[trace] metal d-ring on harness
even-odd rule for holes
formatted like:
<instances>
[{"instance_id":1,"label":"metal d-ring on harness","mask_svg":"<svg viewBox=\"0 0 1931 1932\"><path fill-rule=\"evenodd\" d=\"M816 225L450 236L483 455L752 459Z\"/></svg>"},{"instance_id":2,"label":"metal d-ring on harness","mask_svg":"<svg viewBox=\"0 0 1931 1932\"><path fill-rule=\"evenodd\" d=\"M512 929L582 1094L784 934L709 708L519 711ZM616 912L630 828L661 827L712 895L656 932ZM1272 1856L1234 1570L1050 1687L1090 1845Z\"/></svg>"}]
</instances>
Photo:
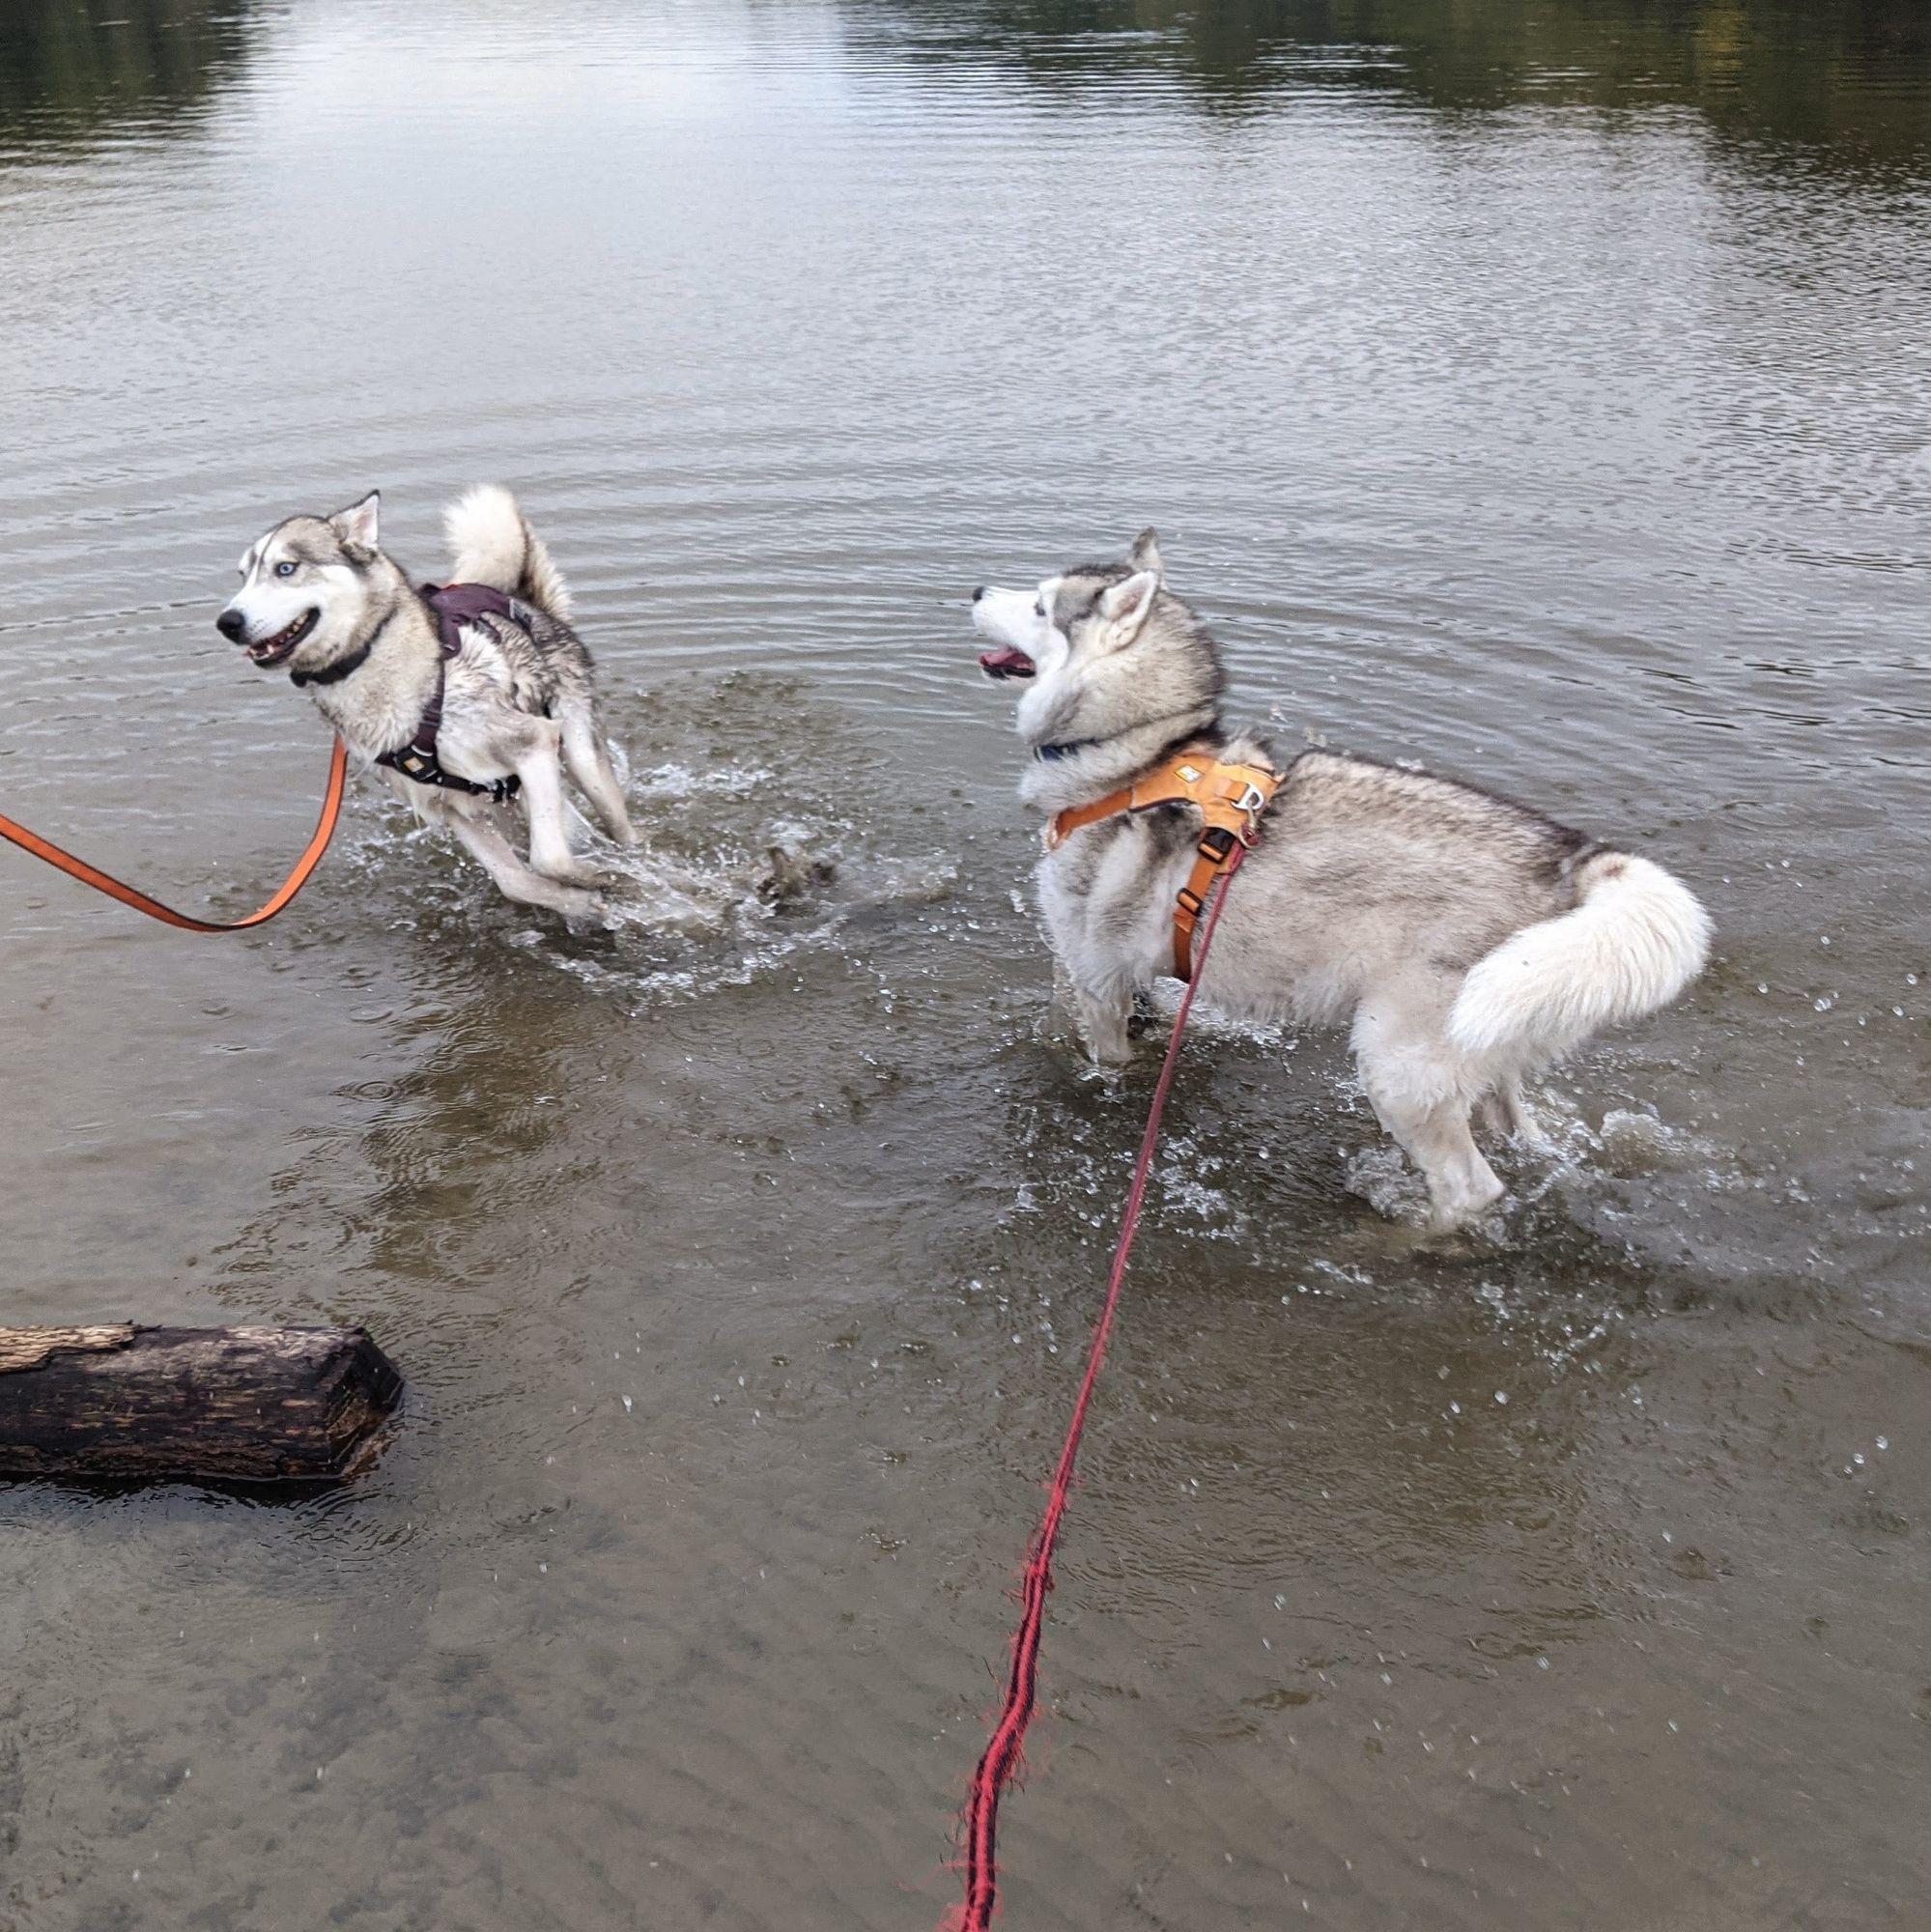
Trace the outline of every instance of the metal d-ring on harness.
<instances>
[{"instance_id":1,"label":"metal d-ring on harness","mask_svg":"<svg viewBox=\"0 0 1931 1932\"><path fill-rule=\"evenodd\" d=\"M423 584L420 592L437 619L441 654L436 690L410 743L396 750L379 754L374 761L416 782L491 798L499 805L514 797L521 788L521 778L514 774L495 781L472 781L448 771L438 758L437 744L442 716L447 662L462 654L462 628L486 615L506 619L529 630L534 616L526 606L502 592L481 583L440 585Z\"/></svg>"}]
</instances>

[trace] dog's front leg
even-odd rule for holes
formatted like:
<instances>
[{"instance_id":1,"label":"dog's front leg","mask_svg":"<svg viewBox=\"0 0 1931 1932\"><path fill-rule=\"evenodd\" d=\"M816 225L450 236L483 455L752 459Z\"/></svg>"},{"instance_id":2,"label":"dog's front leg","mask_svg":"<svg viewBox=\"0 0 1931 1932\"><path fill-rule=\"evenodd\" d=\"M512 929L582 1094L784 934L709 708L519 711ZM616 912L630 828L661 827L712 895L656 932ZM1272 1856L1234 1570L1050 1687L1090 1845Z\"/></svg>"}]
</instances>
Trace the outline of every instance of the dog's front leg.
<instances>
[{"instance_id":1,"label":"dog's front leg","mask_svg":"<svg viewBox=\"0 0 1931 1932\"><path fill-rule=\"evenodd\" d=\"M519 902L539 905L572 918L593 918L603 913L603 902L595 894L550 878L526 866L494 820L453 811L445 821L483 867L505 896Z\"/></svg>"},{"instance_id":2,"label":"dog's front leg","mask_svg":"<svg viewBox=\"0 0 1931 1932\"><path fill-rule=\"evenodd\" d=\"M1128 1027L1132 1007L1130 993L1094 993L1074 983L1072 990L1079 1023L1091 1058L1098 1067L1111 1071L1124 1067L1132 1058Z\"/></svg>"},{"instance_id":3,"label":"dog's front leg","mask_svg":"<svg viewBox=\"0 0 1931 1932\"><path fill-rule=\"evenodd\" d=\"M1052 990L1048 1014L1048 1031L1054 1037L1079 1037L1083 1031L1077 992L1072 979L1064 961L1056 955L1053 960Z\"/></svg>"}]
</instances>

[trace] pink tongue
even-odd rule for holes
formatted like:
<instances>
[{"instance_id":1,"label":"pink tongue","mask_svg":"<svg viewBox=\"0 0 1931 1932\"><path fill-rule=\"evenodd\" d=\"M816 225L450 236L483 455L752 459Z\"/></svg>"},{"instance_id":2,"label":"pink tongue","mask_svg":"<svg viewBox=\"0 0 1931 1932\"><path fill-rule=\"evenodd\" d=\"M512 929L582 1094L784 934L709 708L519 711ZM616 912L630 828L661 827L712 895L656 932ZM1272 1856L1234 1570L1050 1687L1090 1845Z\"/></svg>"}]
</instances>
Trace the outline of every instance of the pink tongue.
<instances>
[{"instance_id":1,"label":"pink tongue","mask_svg":"<svg viewBox=\"0 0 1931 1932\"><path fill-rule=\"evenodd\" d=\"M982 669L996 677L1026 677L1036 674L1036 665L1028 655L1014 648L1006 648L981 654L980 660Z\"/></svg>"}]
</instances>

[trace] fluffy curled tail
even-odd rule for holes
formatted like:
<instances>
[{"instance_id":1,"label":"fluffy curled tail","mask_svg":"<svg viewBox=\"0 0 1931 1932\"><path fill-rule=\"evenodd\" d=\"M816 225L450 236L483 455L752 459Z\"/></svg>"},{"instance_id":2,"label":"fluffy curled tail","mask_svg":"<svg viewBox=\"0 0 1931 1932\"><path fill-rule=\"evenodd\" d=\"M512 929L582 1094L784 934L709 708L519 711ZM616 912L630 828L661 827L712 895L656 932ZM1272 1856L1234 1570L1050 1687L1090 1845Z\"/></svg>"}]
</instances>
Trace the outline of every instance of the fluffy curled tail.
<instances>
[{"instance_id":1,"label":"fluffy curled tail","mask_svg":"<svg viewBox=\"0 0 1931 1932\"><path fill-rule=\"evenodd\" d=\"M1646 859L1607 850L1594 855L1577 870L1578 903L1573 910L1517 931L1470 969L1448 1019L1448 1037L1469 1054L1515 1048L1550 1056L1577 1043L1604 1025L1636 1019L1668 1004L1697 976L1706 960L1714 927L1702 905L1678 879Z\"/></svg>"},{"instance_id":2,"label":"fluffy curled tail","mask_svg":"<svg viewBox=\"0 0 1931 1932\"><path fill-rule=\"evenodd\" d=\"M512 493L498 485L478 485L448 508L444 517L445 535L452 556L453 582L479 582L521 599L564 623L570 619L572 607L568 586L540 538L529 528Z\"/></svg>"}]
</instances>

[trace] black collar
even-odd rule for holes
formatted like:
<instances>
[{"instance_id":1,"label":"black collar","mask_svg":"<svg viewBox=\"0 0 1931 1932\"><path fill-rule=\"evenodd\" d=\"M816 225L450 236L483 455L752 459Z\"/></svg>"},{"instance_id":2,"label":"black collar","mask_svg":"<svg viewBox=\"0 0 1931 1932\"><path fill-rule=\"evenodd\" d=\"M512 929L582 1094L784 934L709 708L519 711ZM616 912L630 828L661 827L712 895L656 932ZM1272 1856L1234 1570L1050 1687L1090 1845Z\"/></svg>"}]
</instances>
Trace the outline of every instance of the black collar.
<instances>
[{"instance_id":1,"label":"black collar","mask_svg":"<svg viewBox=\"0 0 1931 1932\"><path fill-rule=\"evenodd\" d=\"M357 651L317 671L290 670L291 682L298 687L333 684L347 678L366 663L375 645L396 613L393 606L364 645Z\"/></svg>"},{"instance_id":2,"label":"black collar","mask_svg":"<svg viewBox=\"0 0 1931 1932\"><path fill-rule=\"evenodd\" d=\"M1157 763L1193 746L1204 744L1217 746L1224 742L1224 734L1217 716L1204 725L1180 735L1155 753L1152 763ZM1041 761L1052 762L1070 756L1080 752L1115 742L1108 739L1095 738L1077 741L1065 741L1043 744L1035 749L1034 756Z\"/></svg>"}]
</instances>

